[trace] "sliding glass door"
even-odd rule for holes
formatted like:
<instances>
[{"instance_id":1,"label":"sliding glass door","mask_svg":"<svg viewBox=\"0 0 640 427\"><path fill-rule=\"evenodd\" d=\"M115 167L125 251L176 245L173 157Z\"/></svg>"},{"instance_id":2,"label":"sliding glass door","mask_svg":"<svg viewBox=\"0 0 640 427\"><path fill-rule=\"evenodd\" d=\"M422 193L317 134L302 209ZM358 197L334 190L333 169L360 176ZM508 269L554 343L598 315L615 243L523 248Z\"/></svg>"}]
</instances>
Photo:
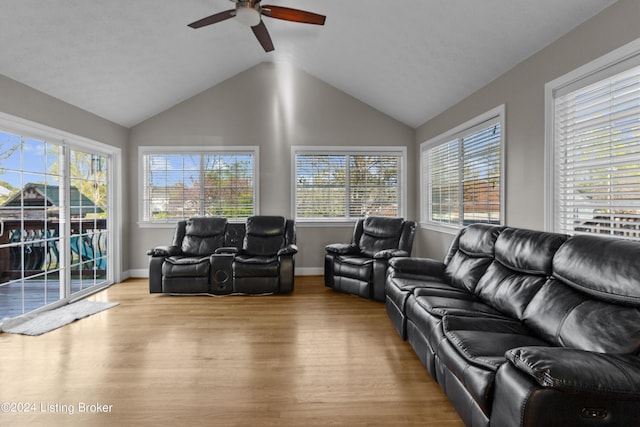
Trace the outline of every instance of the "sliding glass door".
<instances>
[{"instance_id":1,"label":"sliding glass door","mask_svg":"<svg viewBox=\"0 0 640 427\"><path fill-rule=\"evenodd\" d=\"M0 130L0 319L26 313L54 303L61 303L80 293L105 284L109 279L108 268L110 264L108 219L110 215L109 190L110 155L74 147L73 143L32 137Z\"/></svg>"},{"instance_id":2,"label":"sliding glass door","mask_svg":"<svg viewBox=\"0 0 640 427\"><path fill-rule=\"evenodd\" d=\"M108 231L107 226L109 206L108 201L108 157L94 153L75 150L70 150L69 160L70 172L69 202L71 219L70 224L70 241L71 294L96 286L107 279L108 251Z\"/></svg>"}]
</instances>

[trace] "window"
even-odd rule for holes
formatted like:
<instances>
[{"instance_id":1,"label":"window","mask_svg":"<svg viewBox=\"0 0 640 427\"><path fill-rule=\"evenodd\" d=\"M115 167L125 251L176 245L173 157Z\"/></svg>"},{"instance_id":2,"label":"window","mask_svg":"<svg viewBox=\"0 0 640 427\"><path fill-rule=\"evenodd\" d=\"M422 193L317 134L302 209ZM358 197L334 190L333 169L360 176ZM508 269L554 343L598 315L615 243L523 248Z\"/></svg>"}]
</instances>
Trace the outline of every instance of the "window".
<instances>
[{"instance_id":1,"label":"window","mask_svg":"<svg viewBox=\"0 0 640 427\"><path fill-rule=\"evenodd\" d=\"M501 106L436 138L421 144L422 220L427 226L439 229L454 229L474 223L500 224L503 220L503 190L502 171L503 157L504 107Z\"/></svg>"},{"instance_id":2,"label":"window","mask_svg":"<svg viewBox=\"0 0 640 427\"><path fill-rule=\"evenodd\" d=\"M230 150L223 148L209 149L190 147L180 149L180 153L166 148L154 147L141 147L139 155L141 163L142 202L141 221L153 223L173 223L178 220L196 216L223 216L229 219L242 220L257 213L256 179L258 151L258 147L237 148Z\"/></svg>"},{"instance_id":3,"label":"window","mask_svg":"<svg viewBox=\"0 0 640 427\"><path fill-rule=\"evenodd\" d=\"M575 77L548 85L548 103L552 103L551 146L547 146L550 156L551 191L554 197L549 201L552 211L547 213L554 231L571 234L582 233L605 234L640 239L640 49L635 54L594 71L581 72L579 78Z\"/></svg>"},{"instance_id":4,"label":"window","mask_svg":"<svg viewBox=\"0 0 640 427\"><path fill-rule=\"evenodd\" d=\"M334 148L321 148L293 147L294 171L294 208L296 221L325 221L348 220L362 217L368 214L387 216L404 216L404 183L406 149L397 147L373 148L358 147Z\"/></svg>"}]
</instances>

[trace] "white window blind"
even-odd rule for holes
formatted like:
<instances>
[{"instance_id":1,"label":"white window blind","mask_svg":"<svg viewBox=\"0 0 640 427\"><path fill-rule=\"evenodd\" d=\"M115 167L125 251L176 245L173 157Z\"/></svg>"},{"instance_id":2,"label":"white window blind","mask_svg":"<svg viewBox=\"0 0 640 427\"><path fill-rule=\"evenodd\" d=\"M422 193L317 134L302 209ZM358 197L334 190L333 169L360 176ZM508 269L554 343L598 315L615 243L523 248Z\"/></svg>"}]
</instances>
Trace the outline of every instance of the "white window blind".
<instances>
[{"instance_id":1,"label":"white window blind","mask_svg":"<svg viewBox=\"0 0 640 427\"><path fill-rule=\"evenodd\" d=\"M296 219L305 220L329 220L359 218L369 214L388 216L401 216L401 179L403 154L399 152L381 153L337 152L296 152L295 157L295 211Z\"/></svg>"},{"instance_id":2,"label":"white window blind","mask_svg":"<svg viewBox=\"0 0 640 427\"><path fill-rule=\"evenodd\" d=\"M457 139L450 142L444 143L435 147L427 153L428 155L422 158L427 161L424 166L430 173L430 219L437 222L456 225L460 223L460 202L461 198L460 173L459 163L460 157L460 144Z\"/></svg>"},{"instance_id":3,"label":"white window blind","mask_svg":"<svg viewBox=\"0 0 640 427\"><path fill-rule=\"evenodd\" d=\"M640 238L640 65L625 71L555 97L554 132L554 217L556 230L565 233L592 233L625 236L636 239Z\"/></svg>"},{"instance_id":4,"label":"white window blind","mask_svg":"<svg viewBox=\"0 0 640 427\"><path fill-rule=\"evenodd\" d=\"M426 222L454 226L464 226L474 223L484 223L499 224L501 220L502 195L501 186L502 143L502 133L501 118L498 116L461 131L445 139L437 141L433 144L422 145L423 188L427 191L423 198L423 212L427 213Z\"/></svg>"},{"instance_id":5,"label":"white window blind","mask_svg":"<svg viewBox=\"0 0 640 427\"><path fill-rule=\"evenodd\" d=\"M143 154L143 222L170 222L195 216L223 216L230 219L244 219L255 213L256 187L255 182L256 156L254 152L231 152L227 151L174 153L150 150Z\"/></svg>"}]
</instances>

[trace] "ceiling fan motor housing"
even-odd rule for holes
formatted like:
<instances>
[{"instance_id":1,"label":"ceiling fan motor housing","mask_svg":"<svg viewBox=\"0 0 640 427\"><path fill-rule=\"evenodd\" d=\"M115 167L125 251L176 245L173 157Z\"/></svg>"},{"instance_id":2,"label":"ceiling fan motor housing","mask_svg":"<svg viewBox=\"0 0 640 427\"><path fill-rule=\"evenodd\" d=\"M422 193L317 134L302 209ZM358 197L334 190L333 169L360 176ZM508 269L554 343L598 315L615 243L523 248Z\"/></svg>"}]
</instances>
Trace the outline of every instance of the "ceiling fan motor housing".
<instances>
[{"instance_id":1,"label":"ceiling fan motor housing","mask_svg":"<svg viewBox=\"0 0 640 427\"><path fill-rule=\"evenodd\" d=\"M235 16L237 20L246 25L251 27L255 26L259 24L261 20L260 13L261 15L261 9L259 3L253 0L246 1L238 1L236 5L236 9Z\"/></svg>"}]
</instances>

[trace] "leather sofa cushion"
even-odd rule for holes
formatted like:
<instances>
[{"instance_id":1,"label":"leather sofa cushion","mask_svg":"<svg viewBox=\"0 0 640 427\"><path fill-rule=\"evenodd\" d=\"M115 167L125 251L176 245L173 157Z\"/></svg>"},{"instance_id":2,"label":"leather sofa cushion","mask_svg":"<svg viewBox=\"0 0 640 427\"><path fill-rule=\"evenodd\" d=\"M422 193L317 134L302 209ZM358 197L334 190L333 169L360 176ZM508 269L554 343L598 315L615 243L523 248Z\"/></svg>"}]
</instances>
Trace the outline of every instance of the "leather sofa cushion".
<instances>
[{"instance_id":1,"label":"leather sofa cushion","mask_svg":"<svg viewBox=\"0 0 640 427\"><path fill-rule=\"evenodd\" d=\"M475 224L472 226L466 227L461 230L453 241L448 255L445 259L445 264L447 264L452 254L458 251L461 251L470 256L475 257L493 257L494 253L495 242L502 231L504 227L495 226L486 224Z\"/></svg>"},{"instance_id":2,"label":"leather sofa cushion","mask_svg":"<svg viewBox=\"0 0 640 427\"><path fill-rule=\"evenodd\" d=\"M277 257L273 256L257 256L237 255L234 260L233 264L234 276L239 277L278 277L278 270L279 266Z\"/></svg>"},{"instance_id":3,"label":"leather sofa cushion","mask_svg":"<svg viewBox=\"0 0 640 427\"><path fill-rule=\"evenodd\" d=\"M412 292L414 296L431 297L445 297L473 301L479 301L476 296L463 289L456 288L444 283L433 281L425 281L421 286L414 288Z\"/></svg>"},{"instance_id":4,"label":"leather sofa cushion","mask_svg":"<svg viewBox=\"0 0 640 427\"><path fill-rule=\"evenodd\" d=\"M558 250L553 262L553 271L554 275L568 285L578 290L589 294L596 298L622 304L640 307L640 246L635 242L627 240L587 235L576 235L569 240ZM603 263L604 258L607 262Z\"/></svg>"},{"instance_id":5,"label":"leather sofa cushion","mask_svg":"<svg viewBox=\"0 0 640 427\"><path fill-rule=\"evenodd\" d=\"M403 218L391 218L372 216L364 218L362 233L358 245L363 253L372 258L377 252L388 249L397 249L404 222Z\"/></svg>"},{"instance_id":6,"label":"leather sofa cushion","mask_svg":"<svg viewBox=\"0 0 640 427\"><path fill-rule=\"evenodd\" d=\"M612 304L592 298L589 294L579 292L557 279L553 278L546 282L530 303L524 314L523 321L541 337L557 346L568 347L590 351L610 353L637 353L640 349L640 308Z\"/></svg>"},{"instance_id":7,"label":"leather sofa cushion","mask_svg":"<svg viewBox=\"0 0 640 427\"><path fill-rule=\"evenodd\" d=\"M466 291L454 288L440 281L434 280L423 280L407 277L394 277L392 272L387 278L385 286L385 292L387 303L392 302L397 308L401 310L403 315L405 312L406 302L416 289L423 288L427 288L432 291L439 290L443 293L437 295L448 296L454 296L458 293L466 294Z\"/></svg>"},{"instance_id":8,"label":"leather sofa cushion","mask_svg":"<svg viewBox=\"0 0 640 427\"><path fill-rule=\"evenodd\" d=\"M446 266L444 274L448 282L456 287L467 289L471 292L474 291L478 281L494 258L494 248L496 240L503 229L503 227L481 224L474 224L473 226L462 229L452 243L450 250L445 259Z\"/></svg>"},{"instance_id":9,"label":"leather sofa cushion","mask_svg":"<svg viewBox=\"0 0 640 427\"><path fill-rule=\"evenodd\" d=\"M487 270L478 283L475 292L479 298L501 312L513 318L522 319L526 308L531 300L546 281L546 276L518 273L504 266L499 261L494 261Z\"/></svg>"},{"instance_id":10,"label":"leather sofa cushion","mask_svg":"<svg viewBox=\"0 0 640 427\"><path fill-rule=\"evenodd\" d=\"M446 340L439 346L438 357L450 372L457 377L478 405L485 413L489 413L493 397L493 389L496 371L507 360L505 354L510 349L522 346L547 346L548 344L532 335L520 322L506 319L473 318L457 316L445 316L442 320L442 326Z\"/></svg>"},{"instance_id":11,"label":"leather sofa cushion","mask_svg":"<svg viewBox=\"0 0 640 427\"><path fill-rule=\"evenodd\" d=\"M406 292L412 292L416 289L421 288L427 288L452 289L452 287L440 281L434 280L428 280L412 278L402 277L395 277L391 276L387 278L387 288L390 289L391 288L400 290Z\"/></svg>"},{"instance_id":12,"label":"leather sofa cushion","mask_svg":"<svg viewBox=\"0 0 640 427\"><path fill-rule=\"evenodd\" d=\"M246 226L246 234L244 239L243 250L249 254L261 256L271 256L276 254L286 244L285 240L286 220L284 217L276 216L262 216L258 217L251 217L247 219Z\"/></svg>"},{"instance_id":13,"label":"leather sofa cushion","mask_svg":"<svg viewBox=\"0 0 640 427\"><path fill-rule=\"evenodd\" d=\"M205 277L209 275L210 260L208 256L206 257L172 257L166 258L162 265L162 275L165 277Z\"/></svg>"},{"instance_id":14,"label":"leather sofa cushion","mask_svg":"<svg viewBox=\"0 0 640 427\"><path fill-rule=\"evenodd\" d=\"M552 274L552 266L554 255L557 251L567 239L568 235L522 229L506 228L500 234L495 243L495 259L505 266L514 271L529 274L546 275L548 276Z\"/></svg>"},{"instance_id":15,"label":"leather sofa cushion","mask_svg":"<svg viewBox=\"0 0 640 427\"><path fill-rule=\"evenodd\" d=\"M548 346L548 343L533 335L531 331L520 322L508 319L474 318L459 316L444 316L442 325L445 336L468 362L495 371L506 361L506 351L515 348L525 346Z\"/></svg>"},{"instance_id":16,"label":"leather sofa cushion","mask_svg":"<svg viewBox=\"0 0 640 427\"><path fill-rule=\"evenodd\" d=\"M337 256L334 261L334 276L342 276L351 278L366 282L368 282L371 277L374 260L372 258L368 258L355 256Z\"/></svg>"},{"instance_id":17,"label":"leather sofa cushion","mask_svg":"<svg viewBox=\"0 0 640 427\"><path fill-rule=\"evenodd\" d=\"M495 243L495 259L479 281L475 293L484 301L498 310L514 318L522 319L524 311L534 296L552 272L553 256L558 249L567 239L567 235L520 229L505 228L500 234Z\"/></svg>"},{"instance_id":18,"label":"leather sofa cushion","mask_svg":"<svg viewBox=\"0 0 640 427\"><path fill-rule=\"evenodd\" d=\"M356 256L337 256L336 259L338 262L351 265L358 267L367 266L373 263L373 258L368 258Z\"/></svg>"},{"instance_id":19,"label":"leather sofa cushion","mask_svg":"<svg viewBox=\"0 0 640 427\"><path fill-rule=\"evenodd\" d=\"M485 256L479 257L471 256L461 251L457 251L453 256L445 268L445 276L447 280L452 286L472 292L474 292L478 282L492 261L493 257Z\"/></svg>"},{"instance_id":20,"label":"leather sofa cushion","mask_svg":"<svg viewBox=\"0 0 640 427\"><path fill-rule=\"evenodd\" d=\"M217 248L224 246L227 221L226 218L206 217L200 218L192 218L186 221L185 231L185 235L182 241L181 247L183 254L190 256L200 256L213 254Z\"/></svg>"},{"instance_id":21,"label":"leather sofa cushion","mask_svg":"<svg viewBox=\"0 0 640 427\"><path fill-rule=\"evenodd\" d=\"M504 318L502 314L488 305L480 301L473 295L469 293L453 289L441 289L419 288L414 291L414 295L416 302L421 308L432 316L441 317L448 315L453 315L489 317L493 317Z\"/></svg>"}]
</instances>

